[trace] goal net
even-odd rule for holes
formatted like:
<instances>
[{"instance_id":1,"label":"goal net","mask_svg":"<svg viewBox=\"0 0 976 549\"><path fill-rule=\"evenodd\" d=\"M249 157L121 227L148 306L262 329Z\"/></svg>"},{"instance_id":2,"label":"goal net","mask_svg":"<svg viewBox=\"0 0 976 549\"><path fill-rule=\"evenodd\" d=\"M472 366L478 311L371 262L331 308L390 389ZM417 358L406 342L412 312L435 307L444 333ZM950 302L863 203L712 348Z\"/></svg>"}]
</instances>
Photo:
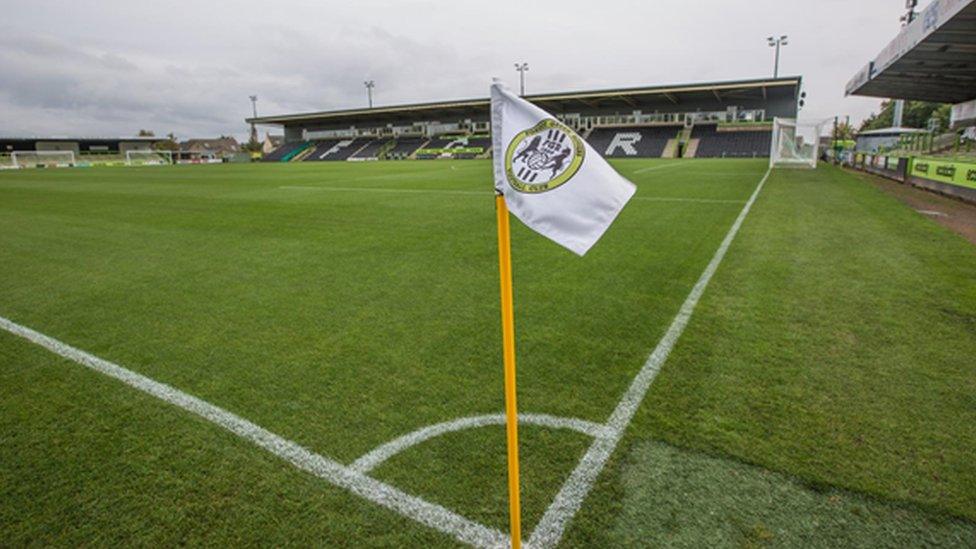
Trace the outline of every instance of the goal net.
<instances>
[{"instance_id":1,"label":"goal net","mask_svg":"<svg viewBox=\"0 0 976 549\"><path fill-rule=\"evenodd\" d=\"M771 167L817 168L820 136L825 123L821 121L799 121L795 119L775 118L773 126L772 143L770 162Z\"/></svg>"},{"instance_id":2,"label":"goal net","mask_svg":"<svg viewBox=\"0 0 976 549\"><path fill-rule=\"evenodd\" d=\"M73 151L15 151L11 153L11 161L14 168L53 167L69 167L75 165L75 155Z\"/></svg>"},{"instance_id":3,"label":"goal net","mask_svg":"<svg viewBox=\"0 0 976 549\"><path fill-rule=\"evenodd\" d=\"M214 152L186 151L181 151L177 154L176 161L177 164L206 164L221 163L222 161Z\"/></svg>"},{"instance_id":4,"label":"goal net","mask_svg":"<svg viewBox=\"0 0 976 549\"><path fill-rule=\"evenodd\" d=\"M153 166L173 164L173 152L161 150L129 150L125 152L126 165L131 166L138 166L142 165L149 166Z\"/></svg>"}]
</instances>

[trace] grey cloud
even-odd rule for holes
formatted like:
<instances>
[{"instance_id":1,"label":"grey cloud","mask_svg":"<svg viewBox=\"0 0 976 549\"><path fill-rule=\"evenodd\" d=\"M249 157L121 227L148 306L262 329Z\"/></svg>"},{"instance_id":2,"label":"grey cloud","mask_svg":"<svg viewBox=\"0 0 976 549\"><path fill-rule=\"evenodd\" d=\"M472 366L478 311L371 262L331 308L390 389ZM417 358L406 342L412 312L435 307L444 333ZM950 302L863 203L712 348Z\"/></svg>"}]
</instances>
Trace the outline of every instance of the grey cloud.
<instances>
[{"instance_id":1,"label":"grey cloud","mask_svg":"<svg viewBox=\"0 0 976 549\"><path fill-rule=\"evenodd\" d=\"M755 77L771 73L772 53L763 41L768 34L789 34L793 41L783 53L782 73L803 75L810 100L804 115L814 117L850 114L859 119L877 107L878 100L842 97L845 81L896 34L901 6L890 0L823 0L654 0L561 0L501 0L489 2L414 0L342 2L295 0L285 3L215 0L205 3L178 1L157 4L116 0L70 3L35 0L30 10L17 10L0 28L0 133L63 134L132 133L143 127L190 137L229 133L245 138L250 93L259 95L259 110L263 114L351 107L365 104L364 79L376 80L375 97L380 104L485 96L490 77L500 76L514 83L513 61L529 61L529 91L550 91Z\"/></svg>"}]
</instances>

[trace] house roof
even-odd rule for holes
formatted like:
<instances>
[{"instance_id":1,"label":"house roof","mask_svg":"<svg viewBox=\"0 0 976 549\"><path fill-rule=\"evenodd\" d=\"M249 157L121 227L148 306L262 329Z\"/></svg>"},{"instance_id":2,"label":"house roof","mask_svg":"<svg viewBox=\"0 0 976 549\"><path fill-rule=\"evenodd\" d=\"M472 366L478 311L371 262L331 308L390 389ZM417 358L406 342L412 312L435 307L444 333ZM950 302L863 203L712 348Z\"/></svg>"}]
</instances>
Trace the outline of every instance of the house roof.
<instances>
[{"instance_id":1,"label":"house roof","mask_svg":"<svg viewBox=\"0 0 976 549\"><path fill-rule=\"evenodd\" d=\"M237 140L232 137L222 137L224 138L204 139L189 139L180 143L180 150L197 150L201 149L218 151L239 150L239 145Z\"/></svg>"}]
</instances>

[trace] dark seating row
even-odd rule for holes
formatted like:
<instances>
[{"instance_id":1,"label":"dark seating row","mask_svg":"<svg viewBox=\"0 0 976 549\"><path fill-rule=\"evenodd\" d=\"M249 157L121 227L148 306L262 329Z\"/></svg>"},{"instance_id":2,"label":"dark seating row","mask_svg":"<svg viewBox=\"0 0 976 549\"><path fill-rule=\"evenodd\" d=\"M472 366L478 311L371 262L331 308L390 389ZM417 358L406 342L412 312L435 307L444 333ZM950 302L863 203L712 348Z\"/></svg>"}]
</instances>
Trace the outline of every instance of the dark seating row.
<instances>
[{"instance_id":1,"label":"dark seating row","mask_svg":"<svg viewBox=\"0 0 976 549\"><path fill-rule=\"evenodd\" d=\"M263 157L262 160L268 162L276 162L280 161L284 158L298 149L298 148L306 146L306 142L296 142L294 143L285 143L275 149Z\"/></svg>"},{"instance_id":2,"label":"dark seating row","mask_svg":"<svg viewBox=\"0 0 976 549\"><path fill-rule=\"evenodd\" d=\"M708 125L697 125L693 128L691 138L700 140L694 157L701 158L719 158L726 157L737 158L768 157L770 153L772 135L770 130L748 130L718 131L717 125L710 124Z\"/></svg>"},{"instance_id":3,"label":"dark seating row","mask_svg":"<svg viewBox=\"0 0 976 549\"><path fill-rule=\"evenodd\" d=\"M386 154L387 158L405 158L409 156L419 149L426 141L426 139L421 137L401 137L396 140L396 145Z\"/></svg>"},{"instance_id":4,"label":"dark seating row","mask_svg":"<svg viewBox=\"0 0 976 549\"><path fill-rule=\"evenodd\" d=\"M365 144L367 139L334 139L317 142L315 150L303 159L305 161L337 161L346 160Z\"/></svg>"},{"instance_id":5,"label":"dark seating row","mask_svg":"<svg viewBox=\"0 0 976 549\"><path fill-rule=\"evenodd\" d=\"M595 128L588 137L587 141L597 152L606 157L621 158L658 158L662 156L669 140L677 138L682 126L654 126L646 127Z\"/></svg>"},{"instance_id":6,"label":"dark seating row","mask_svg":"<svg viewBox=\"0 0 976 549\"><path fill-rule=\"evenodd\" d=\"M390 140L381 138L373 140L367 143L349 158L356 158L367 159L376 158L380 150L385 146L389 144Z\"/></svg>"}]
</instances>

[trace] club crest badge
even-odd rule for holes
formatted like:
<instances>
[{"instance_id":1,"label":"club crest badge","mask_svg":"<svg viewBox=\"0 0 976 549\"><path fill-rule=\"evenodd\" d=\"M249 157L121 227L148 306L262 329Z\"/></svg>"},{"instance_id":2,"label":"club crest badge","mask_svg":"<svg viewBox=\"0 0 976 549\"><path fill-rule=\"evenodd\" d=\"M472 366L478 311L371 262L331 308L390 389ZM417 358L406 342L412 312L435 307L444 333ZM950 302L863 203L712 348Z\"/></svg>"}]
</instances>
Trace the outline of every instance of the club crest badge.
<instances>
[{"instance_id":1,"label":"club crest badge","mask_svg":"<svg viewBox=\"0 0 976 549\"><path fill-rule=\"evenodd\" d=\"M554 119L547 119L516 135L507 148L505 159L506 176L509 183L515 190L525 193L542 193L556 188L568 182L577 172L582 164L585 154L585 150L582 140L571 129Z\"/></svg>"}]
</instances>

